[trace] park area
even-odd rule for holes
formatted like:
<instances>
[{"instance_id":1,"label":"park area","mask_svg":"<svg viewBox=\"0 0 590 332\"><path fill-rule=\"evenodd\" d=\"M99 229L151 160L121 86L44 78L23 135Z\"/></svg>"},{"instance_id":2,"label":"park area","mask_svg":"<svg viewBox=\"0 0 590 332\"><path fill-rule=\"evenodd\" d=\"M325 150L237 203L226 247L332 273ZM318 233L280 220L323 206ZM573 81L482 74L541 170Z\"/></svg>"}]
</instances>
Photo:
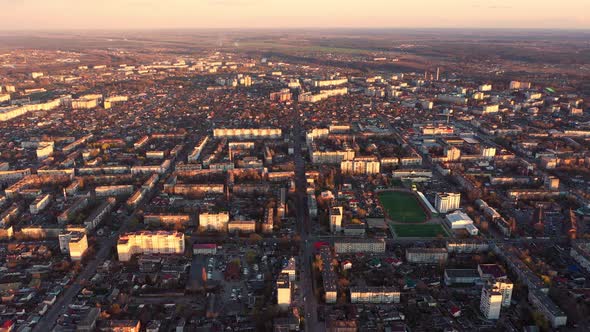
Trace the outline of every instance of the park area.
<instances>
[{"instance_id":1,"label":"park area","mask_svg":"<svg viewBox=\"0 0 590 332\"><path fill-rule=\"evenodd\" d=\"M390 191L388 192L382 192L378 194L379 199L387 217L392 220L399 223L420 223L426 221L427 216L416 196L413 193L397 191Z\"/></svg>"},{"instance_id":2,"label":"park area","mask_svg":"<svg viewBox=\"0 0 590 332\"><path fill-rule=\"evenodd\" d=\"M390 226L395 234L399 237L406 237L427 238L431 238L440 236L447 237L448 234L443 227L439 224L420 224L418 225L390 224Z\"/></svg>"}]
</instances>

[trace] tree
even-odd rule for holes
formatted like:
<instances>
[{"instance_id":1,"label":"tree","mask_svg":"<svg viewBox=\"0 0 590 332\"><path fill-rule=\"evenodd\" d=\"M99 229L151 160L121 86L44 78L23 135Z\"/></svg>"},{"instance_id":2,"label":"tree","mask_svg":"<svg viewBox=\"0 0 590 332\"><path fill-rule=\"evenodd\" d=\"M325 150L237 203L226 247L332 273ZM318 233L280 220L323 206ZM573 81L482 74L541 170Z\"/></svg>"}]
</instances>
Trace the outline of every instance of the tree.
<instances>
[{"instance_id":1,"label":"tree","mask_svg":"<svg viewBox=\"0 0 590 332\"><path fill-rule=\"evenodd\" d=\"M257 254L253 251L248 251L245 256L247 263L251 265L252 264L255 262Z\"/></svg>"},{"instance_id":2,"label":"tree","mask_svg":"<svg viewBox=\"0 0 590 332\"><path fill-rule=\"evenodd\" d=\"M487 232L489 228L489 223L487 221L483 221L481 224L481 229L483 232Z\"/></svg>"},{"instance_id":3,"label":"tree","mask_svg":"<svg viewBox=\"0 0 590 332\"><path fill-rule=\"evenodd\" d=\"M112 304L109 310L109 312L113 315L117 315L121 313L122 311L120 305L117 303L113 303L115 304Z\"/></svg>"},{"instance_id":4,"label":"tree","mask_svg":"<svg viewBox=\"0 0 590 332\"><path fill-rule=\"evenodd\" d=\"M367 211L361 208L358 208L357 212L360 218L362 218L366 217L367 213ZM359 222L360 224L360 221Z\"/></svg>"},{"instance_id":5,"label":"tree","mask_svg":"<svg viewBox=\"0 0 590 332\"><path fill-rule=\"evenodd\" d=\"M251 234L250 234L249 238L251 242L256 243L262 240L262 238L259 234L253 233Z\"/></svg>"},{"instance_id":6,"label":"tree","mask_svg":"<svg viewBox=\"0 0 590 332\"><path fill-rule=\"evenodd\" d=\"M549 324L547 320L542 313L538 311L534 311L532 314L532 317L535 324L537 326L543 331L549 330Z\"/></svg>"},{"instance_id":7,"label":"tree","mask_svg":"<svg viewBox=\"0 0 590 332\"><path fill-rule=\"evenodd\" d=\"M482 261L482 257L479 255L475 255L473 256L473 260L476 264L480 264Z\"/></svg>"}]
</instances>

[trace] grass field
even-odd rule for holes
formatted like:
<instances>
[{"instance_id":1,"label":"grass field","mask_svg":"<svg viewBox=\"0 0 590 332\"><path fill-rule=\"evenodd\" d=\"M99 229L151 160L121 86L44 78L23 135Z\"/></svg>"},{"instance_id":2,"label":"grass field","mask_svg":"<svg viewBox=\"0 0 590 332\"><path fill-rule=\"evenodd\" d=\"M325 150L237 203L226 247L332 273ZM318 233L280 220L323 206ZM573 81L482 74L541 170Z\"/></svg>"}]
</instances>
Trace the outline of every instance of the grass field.
<instances>
[{"instance_id":1,"label":"grass field","mask_svg":"<svg viewBox=\"0 0 590 332\"><path fill-rule=\"evenodd\" d=\"M267 41L261 40L263 41L252 41L242 42L238 45L243 48L252 48L270 50L292 50L312 52L318 52L340 54L363 54L370 53L372 50L341 47L328 47L317 45L304 45L290 44L287 42L283 42Z\"/></svg>"},{"instance_id":2,"label":"grass field","mask_svg":"<svg viewBox=\"0 0 590 332\"><path fill-rule=\"evenodd\" d=\"M441 225L437 224L406 225L394 224L389 224L394 230L398 237L423 237L428 238L437 237L439 234L445 237L449 235L448 234Z\"/></svg>"},{"instance_id":3,"label":"grass field","mask_svg":"<svg viewBox=\"0 0 590 332\"><path fill-rule=\"evenodd\" d=\"M381 192L379 196L380 201L385 211L386 215L394 221L404 223L418 223L426 221L427 216L417 199L413 194L405 192Z\"/></svg>"}]
</instances>

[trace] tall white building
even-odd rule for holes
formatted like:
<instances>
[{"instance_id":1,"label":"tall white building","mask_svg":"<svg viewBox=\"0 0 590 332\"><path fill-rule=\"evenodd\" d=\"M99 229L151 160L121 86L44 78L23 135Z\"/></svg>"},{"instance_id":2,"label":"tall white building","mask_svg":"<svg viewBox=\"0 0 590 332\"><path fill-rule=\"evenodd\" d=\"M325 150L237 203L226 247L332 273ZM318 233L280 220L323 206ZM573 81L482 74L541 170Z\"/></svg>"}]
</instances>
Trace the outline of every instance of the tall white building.
<instances>
[{"instance_id":1,"label":"tall white building","mask_svg":"<svg viewBox=\"0 0 590 332\"><path fill-rule=\"evenodd\" d=\"M508 280L496 280L494 284L494 288L497 288L498 290L502 295L502 307L509 307L511 303L512 292L514 287L513 283Z\"/></svg>"},{"instance_id":2,"label":"tall white building","mask_svg":"<svg viewBox=\"0 0 590 332\"><path fill-rule=\"evenodd\" d=\"M483 286L481 296L480 309L484 316L488 319L493 319L491 320L499 319L502 305L502 292L491 284Z\"/></svg>"},{"instance_id":3,"label":"tall white building","mask_svg":"<svg viewBox=\"0 0 590 332\"><path fill-rule=\"evenodd\" d=\"M483 84L478 87L478 90L484 92L491 91L492 89L492 85L490 84Z\"/></svg>"},{"instance_id":4,"label":"tall white building","mask_svg":"<svg viewBox=\"0 0 590 332\"><path fill-rule=\"evenodd\" d=\"M88 247L87 237L85 232L73 231L63 231L59 236L59 241L60 249L62 253L69 253L70 257L72 261L80 261Z\"/></svg>"},{"instance_id":5,"label":"tall white building","mask_svg":"<svg viewBox=\"0 0 590 332\"><path fill-rule=\"evenodd\" d=\"M139 231L141 232L129 233L120 236L117 245L117 252L120 261L129 261L134 254L183 254L185 249L185 243L184 234L179 232L159 231L154 232L146 231Z\"/></svg>"},{"instance_id":6,"label":"tall white building","mask_svg":"<svg viewBox=\"0 0 590 332\"><path fill-rule=\"evenodd\" d=\"M461 193L437 193L435 197L435 208L441 213L446 213L458 209L460 206L460 201Z\"/></svg>"},{"instance_id":7,"label":"tall white building","mask_svg":"<svg viewBox=\"0 0 590 332\"><path fill-rule=\"evenodd\" d=\"M330 210L330 231L333 232L337 232L341 231L342 222L343 216L343 207L339 206L341 207L332 207Z\"/></svg>"},{"instance_id":8,"label":"tall white building","mask_svg":"<svg viewBox=\"0 0 590 332\"><path fill-rule=\"evenodd\" d=\"M291 283L289 278L289 274L285 273L281 273L277 280L277 303L280 307L285 308L289 307L291 304Z\"/></svg>"},{"instance_id":9,"label":"tall white building","mask_svg":"<svg viewBox=\"0 0 590 332\"><path fill-rule=\"evenodd\" d=\"M482 157L488 159L489 159L493 158L496 154L496 148L494 147L486 147L482 149Z\"/></svg>"},{"instance_id":10,"label":"tall white building","mask_svg":"<svg viewBox=\"0 0 590 332\"><path fill-rule=\"evenodd\" d=\"M445 148L445 155L447 159L447 161L456 161L460 159L461 155L461 150L454 146L449 147Z\"/></svg>"}]
</instances>

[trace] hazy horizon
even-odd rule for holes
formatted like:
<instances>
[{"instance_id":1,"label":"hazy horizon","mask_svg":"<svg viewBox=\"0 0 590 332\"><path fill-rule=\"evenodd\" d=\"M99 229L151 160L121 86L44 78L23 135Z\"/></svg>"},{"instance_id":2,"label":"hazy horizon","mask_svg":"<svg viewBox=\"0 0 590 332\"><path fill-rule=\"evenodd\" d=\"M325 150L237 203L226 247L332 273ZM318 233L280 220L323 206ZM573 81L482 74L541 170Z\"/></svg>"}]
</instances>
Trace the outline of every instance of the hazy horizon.
<instances>
[{"instance_id":1,"label":"hazy horizon","mask_svg":"<svg viewBox=\"0 0 590 332\"><path fill-rule=\"evenodd\" d=\"M152 0L104 0L99 3L70 0L18 0L12 1L0 0L3 9L0 15L0 31L71 30L127 30L212 29L331 29L345 28L366 29L515 29L556 30L590 30L589 6L578 0L548 1L523 0L514 2L498 1L463 0L407 2L399 3L386 0L347 1L329 0L320 1L302 0L295 2L283 2L268 0L205 0L201 1L181 0L158 1Z\"/></svg>"}]
</instances>

